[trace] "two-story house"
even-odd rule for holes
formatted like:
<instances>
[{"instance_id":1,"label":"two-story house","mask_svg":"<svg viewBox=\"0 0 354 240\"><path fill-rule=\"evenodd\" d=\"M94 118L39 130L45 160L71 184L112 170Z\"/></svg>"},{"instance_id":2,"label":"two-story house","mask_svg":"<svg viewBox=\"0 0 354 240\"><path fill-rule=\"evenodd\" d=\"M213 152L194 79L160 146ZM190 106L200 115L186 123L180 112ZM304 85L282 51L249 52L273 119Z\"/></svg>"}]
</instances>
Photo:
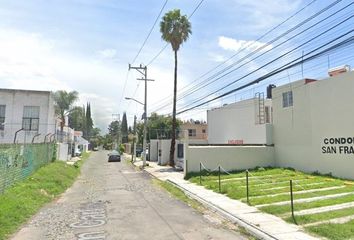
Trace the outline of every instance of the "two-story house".
<instances>
[{"instance_id":1,"label":"two-story house","mask_svg":"<svg viewBox=\"0 0 354 240\"><path fill-rule=\"evenodd\" d=\"M33 142L35 143L47 141L48 142L53 135L53 138L56 131L56 121L53 96L51 92L47 91L21 90L13 89L0 89L0 143L12 143L16 142L21 143L29 143Z\"/></svg>"}]
</instances>

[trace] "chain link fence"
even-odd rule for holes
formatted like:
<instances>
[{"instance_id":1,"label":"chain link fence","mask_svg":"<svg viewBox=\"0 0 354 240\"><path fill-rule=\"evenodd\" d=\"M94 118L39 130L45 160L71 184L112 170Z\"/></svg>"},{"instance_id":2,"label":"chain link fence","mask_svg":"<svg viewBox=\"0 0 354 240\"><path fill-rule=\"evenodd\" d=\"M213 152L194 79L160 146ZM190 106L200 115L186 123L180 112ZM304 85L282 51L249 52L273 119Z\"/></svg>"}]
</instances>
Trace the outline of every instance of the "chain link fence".
<instances>
[{"instance_id":1,"label":"chain link fence","mask_svg":"<svg viewBox=\"0 0 354 240\"><path fill-rule=\"evenodd\" d=\"M9 187L15 183L24 179L41 167L55 160L56 156L56 143L41 143L39 144L0 144L0 194L4 192L6 188Z\"/></svg>"}]
</instances>

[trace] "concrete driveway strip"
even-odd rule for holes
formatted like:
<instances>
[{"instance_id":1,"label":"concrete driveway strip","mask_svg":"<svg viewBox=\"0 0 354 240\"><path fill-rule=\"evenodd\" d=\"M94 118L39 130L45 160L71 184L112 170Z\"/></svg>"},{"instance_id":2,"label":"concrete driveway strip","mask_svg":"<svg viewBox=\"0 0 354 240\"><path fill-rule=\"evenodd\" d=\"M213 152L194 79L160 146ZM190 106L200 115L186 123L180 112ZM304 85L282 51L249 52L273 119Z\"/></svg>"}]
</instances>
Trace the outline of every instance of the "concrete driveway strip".
<instances>
[{"instance_id":1,"label":"concrete driveway strip","mask_svg":"<svg viewBox=\"0 0 354 240\"><path fill-rule=\"evenodd\" d=\"M84 165L82 170L82 174L72 187L56 201L46 206L25 225L18 233L13 236L13 240L55 240L59 239L66 240L73 240L140 239L159 239L163 240L178 239L245 239L242 235L225 227L221 221L214 221L191 208L185 204L172 198L169 194L153 185L150 176L144 172L136 171L129 165L123 162L107 163L107 152L94 152Z\"/></svg>"}]
</instances>

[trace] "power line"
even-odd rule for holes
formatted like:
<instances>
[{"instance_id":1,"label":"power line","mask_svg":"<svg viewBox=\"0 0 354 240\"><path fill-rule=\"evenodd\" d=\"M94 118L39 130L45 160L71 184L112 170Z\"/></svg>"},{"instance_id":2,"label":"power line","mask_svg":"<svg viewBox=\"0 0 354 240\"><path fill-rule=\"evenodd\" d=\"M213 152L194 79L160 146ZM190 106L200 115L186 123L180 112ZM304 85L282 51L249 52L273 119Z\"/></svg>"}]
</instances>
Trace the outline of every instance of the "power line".
<instances>
[{"instance_id":1,"label":"power line","mask_svg":"<svg viewBox=\"0 0 354 240\"><path fill-rule=\"evenodd\" d=\"M166 5L168 1L169 0L165 0L165 1L162 7L159 12L159 13L154 22L148 34L143 42L143 43L138 51L131 64L133 65L140 54L145 45L151 34L157 22L160 17L162 12ZM122 95L120 101L120 105L121 105L123 98L125 94L125 91L127 83L129 72L129 70L128 69L126 76L124 85Z\"/></svg>"},{"instance_id":2,"label":"power line","mask_svg":"<svg viewBox=\"0 0 354 240\"><path fill-rule=\"evenodd\" d=\"M277 45L271 49L266 51L243 64L236 68L231 70L228 72L224 73L224 72L228 70L237 64L242 62L242 61L246 60L253 55L278 40L282 38L286 35L305 24L319 15L323 13L331 8L343 0L337 0L337 1L327 6L321 10L290 29L265 44L261 47L250 53L233 64L227 67L210 77L205 80L202 84L192 87L180 96L179 100L182 98L192 94L201 89L211 84L228 75L238 69L260 57L272 51L276 48L291 40L296 37L297 37L322 22L328 19L343 10L347 8L353 4L353 2L332 14L314 24L306 29ZM156 111L170 104L168 103L154 111ZM218 77L222 72L224 74ZM216 79L213 78L217 77Z\"/></svg>"},{"instance_id":3,"label":"power line","mask_svg":"<svg viewBox=\"0 0 354 240\"><path fill-rule=\"evenodd\" d=\"M165 1L160 11L159 12L158 16L156 18L148 34L143 43L138 52L131 63L133 65L135 62L137 58L141 52L146 43L150 36L154 28L162 13L162 12L164 9L168 1L169 0L165 0Z\"/></svg>"},{"instance_id":4,"label":"power line","mask_svg":"<svg viewBox=\"0 0 354 240\"><path fill-rule=\"evenodd\" d=\"M314 40L337 27L347 21L354 17L354 15L351 15L351 16L345 19L339 23L332 27L322 32L318 35L303 43L289 51L270 61L260 67L256 69L236 80L231 82L219 89L211 93L206 96L201 97L200 99L193 102L192 104L193 104L210 96L215 93L220 91L245 78L276 61L288 55L296 50L297 50ZM217 79L219 79L222 77L223 77L236 70L237 69L234 69L226 73ZM241 65L242 66L245 64Z\"/></svg>"},{"instance_id":5,"label":"power line","mask_svg":"<svg viewBox=\"0 0 354 240\"><path fill-rule=\"evenodd\" d=\"M255 44L256 41L257 42L259 41L272 32L297 15L303 11L315 2L318 0L313 0L302 8L278 24L274 27L269 30L261 36L254 41L254 42L250 42L247 46L243 47L240 49L234 54L226 60L209 70L205 73L197 78L193 81L191 82L193 83L204 77L221 66L228 62L236 56L238 55L245 50ZM181 89L180 91L190 86L188 84L187 86ZM161 101L163 101L167 98L165 98Z\"/></svg>"},{"instance_id":6,"label":"power line","mask_svg":"<svg viewBox=\"0 0 354 240\"><path fill-rule=\"evenodd\" d=\"M327 58L326 56L325 60L320 63L317 62L312 66L305 69L303 70L309 70L309 69L313 70L317 70L325 68L323 66L324 64L326 68L327 66ZM278 82L283 79L288 79L289 76L294 76L298 75L303 71L301 70L286 76L275 79L269 79L267 80L271 80L272 83ZM245 95L246 93L251 91L253 89L246 89L237 93L239 95ZM341 61L353 60L354 58L353 56L351 56L347 57L341 58ZM265 83L258 85L257 84L257 88L263 87L269 84L269 83L265 82ZM204 109L202 110L210 109L210 107L205 107L203 108L197 108L200 109ZM236 97L236 93L235 95L228 95L230 96L226 98ZM315 74L323 73L323 70L320 71ZM338 57L340 56L336 55L336 59L338 60L339 59ZM341 48L344 50L346 47ZM164 114L162 115L166 115L168 114ZM345 56L347 55L346 53Z\"/></svg>"},{"instance_id":7,"label":"power line","mask_svg":"<svg viewBox=\"0 0 354 240\"><path fill-rule=\"evenodd\" d=\"M165 47L161 47L163 48L150 60L146 66L148 66L154 62L161 54L167 47L168 45L168 43L163 46ZM200 7L201 5L204 1L205 0L201 0L198 4L194 9L190 15L189 15L188 19L190 19Z\"/></svg>"},{"instance_id":8,"label":"power line","mask_svg":"<svg viewBox=\"0 0 354 240\"><path fill-rule=\"evenodd\" d=\"M354 40L354 37L352 36L332 46L325 49L318 53L303 59L300 57L276 69L271 72L260 77L255 80L252 81L239 87L229 91L221 95L201 103L197 105L181 111L176 114L178 115L211 102L235 92L255 84L260 82L283 71L284 71L293 67L314 59L320 56L337 48L350 44L352 44ZM316 51L324 47L353 32L354 30L352 30L326 43L306 54L307 55L311 54Z\"/></svg>"}]
</instances>

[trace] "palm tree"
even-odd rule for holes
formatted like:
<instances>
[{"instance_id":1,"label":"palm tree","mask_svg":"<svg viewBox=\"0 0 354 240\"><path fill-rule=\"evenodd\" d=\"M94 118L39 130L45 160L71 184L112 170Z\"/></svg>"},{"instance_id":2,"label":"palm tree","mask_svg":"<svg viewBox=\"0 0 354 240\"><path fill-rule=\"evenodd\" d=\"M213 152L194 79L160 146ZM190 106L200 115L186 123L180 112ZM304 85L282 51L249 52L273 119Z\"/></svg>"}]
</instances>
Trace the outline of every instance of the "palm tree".
<instances>
[{"instance_id":1,"label":"palm tree","mask_svg":"<svg viewBox=\"0 0 354 240\"><path fill-rule=\"evenodd\" d=\"M172 131L172 137L170 151L170 165L174 167L175 138L176 140L176 106L177 84L177 52L179 49L181 44L186 41L191 33L191 24L188 19L186 15L182 16L179 9L175 9L166 13L163 17L160 23L160 31L162 35L162 39L167 42L170 43L174 52L175 61L174 76L174 85L173 108Z\"/></svg>"},{"instance_id":2,"label":"palm tree","mask_svg":"<svg viewBox=\"0 0 354 240\"><path fill-rule=\"evenodd\" d=\"M78 98L78 92L75 91L67 92L64 90L59 90L54 93L55 108L56 114L58 114L61 120L60 128L61 132L62 133L63 133L63 129L65 125L65 117L69 114L72 109L72 106L74 103Z\"/></svg>"}]
</instances>

